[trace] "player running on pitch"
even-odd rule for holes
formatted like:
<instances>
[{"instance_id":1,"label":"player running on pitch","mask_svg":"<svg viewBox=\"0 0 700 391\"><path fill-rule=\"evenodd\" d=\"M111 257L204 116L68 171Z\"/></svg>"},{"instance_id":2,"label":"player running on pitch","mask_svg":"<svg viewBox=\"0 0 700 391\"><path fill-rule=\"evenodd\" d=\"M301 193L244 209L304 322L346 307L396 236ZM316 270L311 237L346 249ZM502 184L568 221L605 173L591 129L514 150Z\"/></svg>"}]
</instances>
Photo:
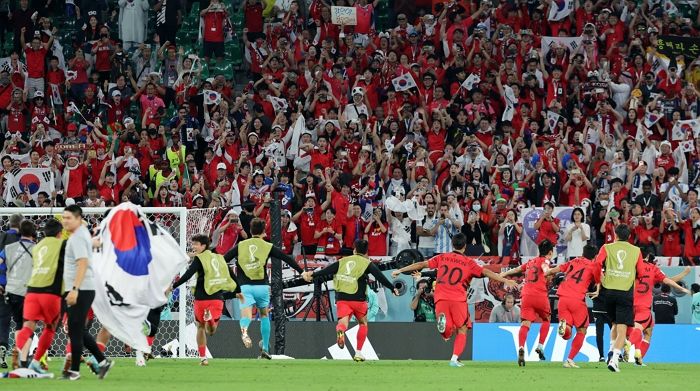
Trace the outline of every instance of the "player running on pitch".
<instances>
[{"instance_id":1,"label":"player running on pitch","mask_svg":"<svg viewBox=\"0 0 700 391\"><path fill-rule=\"evenodd\" d=\"M643 273L644 263L640 249L628 242L631 232L629 226L620 223L615 229L615 242L603 245L595 259L596 267L603 272L601 295L604 299L607 312L613 325L611 331L612 350L608 355L607 367L610 371L619 372L619 357L626 340L627 328L633 326L635 317L633 312L634 298L633 290L636 278Z\"/></svg>"},{"instance_id":2,"label":"player running on pitch","mask_svg":"<svg viewBox=\"0 0 700 391\"><path fill-rule=\"evenodd\" d=\"M31 276L27 284L27 294L24 301L23 316L24 321L23 326L17 335L16 346L19 351L29 340L33 334L38 322L42 322L44 326L34 357L28 368L40 374L48 374L39 361L50 347L56 332L61 311L61 296L62 292L64 255L66 242L61 239L63 228L60 222L54 219L49 219L45 224L43 229L45 237L32 249L33 266Z\"/></svg>"},{"instance_id":3,"label":"player running on pitch","mask_svg":"<svg viewBox=\"0 0 700 391\"><path fill-rule=\"evenodd\" d=\"M590 244L583 247L583 255L551 269L547 272L548 276L561 272L565 272L565 277L557 289L557 294L559 298L558 305L559 324L558 333L564 340L570 340L572 333L572 327L576 327L576 335L572 341L570 353L562 366L566 368L579 368L574 361L583 344L589 323L588 310L585 300L590 285L596 280L595 275L597 269L593 262L597 252L597 248ZM589 294L590 298L598 295L598 291Z\"/></svg>"},{"instance_id":4,"label":"player running on pitch","mask_svg":"<svg viewBox=\"0 0 700 391\"><path fill-rule=\"evenodd\" d=\"M229 262L236 258L237 273L241 291L245 301L241 303L241 318L240 323L242 335L242 340L246 348L252 347L252 342L248 334L248 329L252 320L252 307L256 306L259 310L261 322L261 333L262 337L260 358L271 359L269 352L269 343L271 328L270 320L268 316L268 309L270 301L270 289L267 274L267 264L269 257L274 257L286 263L299 273L303 273L303 269L297 265L293 258L263 239L265 235L265 221L259 218L254 218L250 224L251 238L242 241L224 255L224 259Z\"/></svg>"},{"instance_id":5,"label":"player running on pitch","mask_svg":"<svg viewBox=\"0 0 700 391\"><path fill-rule=\"evenodd\" d=\"M676 283L682 279L691 271L690 266L677 275L669 278L656 266L651 255L648 251L642 250L642 254L644 257L644 262L640 271L638 271L634 294L634 328L629 329L628 334L629 342L635 346L635 364L640 366L644 365L642 360L649 348L650 341L654 325L654 320L652 315L653 287L657 284L663 283L687 294L691 292Z\"/></svg>"},{"instance_id":6,"label":"player running on pitch","mask_svg":"<svg viewBox=\"0 0 700 391\"><path fill-rule=\"evenodd\" d=\"M539 244L539 256L532 259L526 263L501 274L501 278L516 274L525 273L525 279L521 294L521 325L519 333L518 366L525 366L525 345L531 323L536 321L538 316L542 321L539 334L539 343L535 350L541 361L546 360L543 345L549 332L551 309L548 295L546 275L550 268L550 264L554 254L554 244L546 239Z\"/></svg>"},{"instance_id":7,"label":"player running on pitch","mask_svg":"<svg viewBox=\"0 0 700 391\"><path fill-rule=\"evenodd\" d=\"M503 283L508 287L514 287L518 284L514 281L505 279L498 274L479 265L471 258L464 255L467 240L465 234L459 233L452 237L453 252L438 255L427 261L420 262L393 271L392 275L395 279L401 273L421 270L425 268L437 269L437 277L434 291L435 309L438 330L444 339L448 340L456 332L453 349L453 354L449 364L452 368L465 366L458 360L466 344L466 334L471 325L467 302L467 290L472 279L486 277Z\"/></svg>"},{"instance_id":8,"label":"player running on pitch","mask_svg":"<svg viewBox=\"0 0 700 391\"><path fill-rule=\"evenodd\" d=\"M208 236L204 234L192 236L191 242L195 255L186 272L175 282L170 290L175 289L189 280L196 272L197 278L195 289L194 312L197 328L197 340L200 365L207 366L208 362L206 355L206 343L207 335L212 336L216 331L223 309L223 292L231 291L237 294L243 305L243 297L240 293L240 289L230 268L221 255L209 251L210 240Z\"/></svg>"},{"instance_id":9,"label":"player running on pitch","mask_svg":"<svg viewBox=\"0 0 700 391\"><path fill-rule=\"evenodd\" d=\"M336 304L338 319L336 329L338 346L342 349L345 343L345 332L348 327L350 319L353 315L358 320L359 326L357 337L356 353L353 359L357 362L366 361L361 351L368 334L368 322L367 318L368 306L366 300L367 283L369 274L373 275L375 279L398 296L398 291L379 269L368 257L368 241L359 239L354 242L354 255L345 257L321 270L303 272L302 276L306 282L311 282L315 278L334 275L334 286L336 294Z\"/></svg>"}]
</instances>

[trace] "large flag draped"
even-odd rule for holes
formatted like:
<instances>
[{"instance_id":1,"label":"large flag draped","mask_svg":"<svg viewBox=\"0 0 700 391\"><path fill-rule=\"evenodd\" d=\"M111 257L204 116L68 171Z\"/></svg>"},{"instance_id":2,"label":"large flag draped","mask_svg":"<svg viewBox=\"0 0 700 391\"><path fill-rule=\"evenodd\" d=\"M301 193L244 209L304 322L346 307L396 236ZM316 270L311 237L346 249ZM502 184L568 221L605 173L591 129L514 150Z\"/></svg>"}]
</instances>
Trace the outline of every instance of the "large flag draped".
<instances>
[{"instance_id":1,"label":"large flag draped","mask_svg":"<svg viewBox=\"0 0 700 391\"><path fill-rule=\"evenodd\" d=\"M92 266L95 272L97 289L92 308L103 326L115 337L135 349L145 352L151 352L143 330L144 322L150 309L159 307L167 303L166 290L174 278L187 264L187 255L170 234L161 227L150 222L137 206L131 203L123 203L112 209L100 225L99 237L102 244L101 251L94 253Z\"/></svg>"}]
</instances>

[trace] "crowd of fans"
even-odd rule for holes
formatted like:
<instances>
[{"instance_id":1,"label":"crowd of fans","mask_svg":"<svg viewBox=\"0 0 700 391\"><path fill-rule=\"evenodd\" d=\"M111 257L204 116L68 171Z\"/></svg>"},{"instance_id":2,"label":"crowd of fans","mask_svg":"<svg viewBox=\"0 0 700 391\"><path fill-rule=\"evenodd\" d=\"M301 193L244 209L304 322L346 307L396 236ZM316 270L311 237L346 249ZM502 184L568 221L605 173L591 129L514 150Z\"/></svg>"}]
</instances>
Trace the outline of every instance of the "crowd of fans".
<instances>
[{"instance_id":1,"label":"crowd of fans","mask_svg":"<svg viewBox=\"0 0 700 391\"><path fill-rule=\"evenodd\" d=\"M340 0L333 5L355 7L358 24L352 26L332 24L330 4L322 0L308 2L247 0L240 4L170 0L69 1L3 1L0 41L14 39L0 70L3 199L7 206L113 205L127 200L154 207L233 208L217 229L222 252L245 235L253 215L269 219L270 200L281 198L284 248L290 253L297 241L306 255L321 251L331 255L347 253L356 238L368 238L371 256L393 255L405 248L417 248L425 255L450 251L450 236L461 230L469 237L469 253L517 257L523 228L518 218L524 207L545 208L535 226L541 238L564 235L574 256L587 241L609 242L616 224L629 223L634 227L633 241L664 256L685 256L691 263L700 253L700 214L697 189L700 142L690 130L685 137L694 144L688 153L670 133L676 122L698 117L700 62L690 53L658 64L658 35L697 36L697 3L686 4L689 15L668 11L667 0L629 1L573 0L574 12L560 21L548 21L549 9L569 2L527 0L423 2ZM9 195L7 183L23 167L46 167L54 173L55 191ZM197 18L202 45L182 39L183 19L190 14ZM229 42L242 46L243 69L224 72ZM552 212L555 206L579 206L567 228ZM582 37L577 48L558 43L543 49L543 37ZM57 20L77 26L78 34L64 35ZM661 118L648 130L644 120L649 112ZM393 81L402 77L417 84L405 90ZM240 32L231 19L242 18Z\"/></svg>"}]
</instances>

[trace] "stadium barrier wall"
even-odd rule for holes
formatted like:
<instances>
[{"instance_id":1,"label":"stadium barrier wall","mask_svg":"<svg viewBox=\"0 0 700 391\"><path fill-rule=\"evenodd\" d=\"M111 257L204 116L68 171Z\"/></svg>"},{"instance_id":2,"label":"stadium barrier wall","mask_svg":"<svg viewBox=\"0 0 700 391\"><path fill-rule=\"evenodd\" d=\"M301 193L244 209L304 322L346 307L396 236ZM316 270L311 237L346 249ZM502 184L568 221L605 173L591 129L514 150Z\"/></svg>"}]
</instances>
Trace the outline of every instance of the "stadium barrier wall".
<instances>
[{"instance_id":1,"label":"stadium barrier wall","mask_svg":"<svg viewBox=\"0 0 700 391\"><path fill-rule=\"evenodd\" d=\"M653 332L650 348L644 360L645 362L668 363L700 363L700 325L655 325ZM472 358L476 361L515 361L517 356L519 324L483 324L474 323L474 329ZM570 348L571 340L566 341L557 335L557 325L552 325L544 345L547 360L555 362L562 362L567 356ZM594 362L598 361L598 351L596 345L596 334L595 325L590 325L584 343L579 354L575 357L575 361L584 361ZM537 354L533 349L536 347L540 325L533 325L530 330L525 348L527 361L538 361ZM609 341L609 330L606 326L604 341L604 352L607 352Z\"/></svg>"},{"instance_id":2,"label":"stadium barrier wall","mask_svg":"<svg viewBox=\"0 0 700 391\"><path fill-rule=\"evenodd\" d=\"M363 348L363 354L369 360L385 359L448 360L452 353L452 343L445 343L438 333L434 323L385 323L370 323L368 337ZM291 322L287 324L285 355L298 359L351 359L355 352L356 336L358 328L356 324L352 323L346 334L347 336L345 349L340 349L336 343L335 324L328 322ZM209 351L214 358L256 358L259 352L257 348L245 349L240 339L240 330L238 321L221 321L216 334L208 339ZM259 323L254 321L249 330L250 337L255 341L260 340ZM462 360L471 360L472 338L470 333ZM270 343L274 347L274 334Z\"/></svg>"}]
</instances>

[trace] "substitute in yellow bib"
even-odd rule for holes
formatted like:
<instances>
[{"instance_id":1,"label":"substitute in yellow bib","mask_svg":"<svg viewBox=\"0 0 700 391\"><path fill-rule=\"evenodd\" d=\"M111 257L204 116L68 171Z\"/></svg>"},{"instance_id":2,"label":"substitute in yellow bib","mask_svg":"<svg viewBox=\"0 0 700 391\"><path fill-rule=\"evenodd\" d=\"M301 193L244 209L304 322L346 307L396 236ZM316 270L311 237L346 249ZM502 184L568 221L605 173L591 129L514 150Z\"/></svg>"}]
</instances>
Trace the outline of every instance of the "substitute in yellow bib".
<instances>
[{"instance_id":1,"label":"substitute in yellow bib","mask_svg":"<svg viewBox=\"0 0 700 391\"><path fill-rule=\"evenodd\" d=\"M183 284L197 273L197 279L195 287L194 312L197 325L197 341L200 360L200 365L209 365L206 356L206 337L215 334L223 309L224 292L234 292L240 300L244 300L240 292L240 288L232 271L222 255L214 253L209 250L210 240L208 236L201 234L192 237L191 242L195 255L186 272L173 285L172 290Z\"/></svg>"},{"instance_id":2,"label":"substitute in yellow bib","mask_svg":"<svg viewBox=\"0 0 700 391\"><path fill-rule=\"evenodd\" d=\"M620 372L618 359L625 342L627 327L634 325L634 284L638 273L643 273L644 262L639 248L628 242L631 232L630 228L625 224L620 224L615 229L616 241L605 245L601 248L595 260L596 265L601 268L602 274L596 272L596 278L601 280L601 287L600 296L604 303L607 314L612 322L611 337L613 344L613 349L608 356L608 369L614 372Z\"/></svg>"},{"instance_id":3,"label":"substitute in yellow bib","mask_svg":"<svg viewBox=\"0 0 700 391\"><path fill-rule=\"evenodd\" d=\"M27 293L25 297L23 309L23 326L17 335L15 352L21 351L25 344L30 343L38 322L42 322L44 326L34 357L28 368L40 373L47 373L42 368L39 361L47 351L53 340L61 311L61 301L63 290L63 279L64 257L66 241L62 239L63 227L57 219L48 219L45 224L43 230L45 237L32 248L32 267L31 276L27 284ZM30 221L24 221L22 225L29 224L33 225Z\"/></svg>"},{"instance_id":4,"label":"substitute in yellow bib","mask_svg":"<svg viewBox=\"0 0 700 391\"><path fill-rule=\"evenodd\" d=\"M260 312L262 344L260 358L271 359L269 352L269 341L271 329L270 320L268 316L268 308L270 301L270 293L269 280L267 276L267 264L270 256L280 259L300 273L304 272L294 259L263 239L265 235L265 221L256 217L250 224L251 238L240 242L223 257L229 262L236 258L237 274L245 301L241 303L241 316L240 325L242 333L242 340L247 349L253 345L247 331L252 320L252 307L256 306Z\"/></svg>"},{"instance_id":5,"label":"substitute in yellow bib","mask_svg":"<svg viewBox=\"0 0 700 391\"><path fill-rule=\"evenodd\" d=\"M338 347L343 348L345 343L345 332L348 327L350 319L354 314L359 324L356 349L354 361L365 361L361 351L368 333L366 292L369 273L372 274L377 281L398 296L398 291L391 282L368 257L368 242L364 240L357 240L354 245L354 255L342 258L338 261L319 271L302 273L304 278L309 283L316 277L333 276L338 322L336 327Z\"/></svg>"}]
</instances>

